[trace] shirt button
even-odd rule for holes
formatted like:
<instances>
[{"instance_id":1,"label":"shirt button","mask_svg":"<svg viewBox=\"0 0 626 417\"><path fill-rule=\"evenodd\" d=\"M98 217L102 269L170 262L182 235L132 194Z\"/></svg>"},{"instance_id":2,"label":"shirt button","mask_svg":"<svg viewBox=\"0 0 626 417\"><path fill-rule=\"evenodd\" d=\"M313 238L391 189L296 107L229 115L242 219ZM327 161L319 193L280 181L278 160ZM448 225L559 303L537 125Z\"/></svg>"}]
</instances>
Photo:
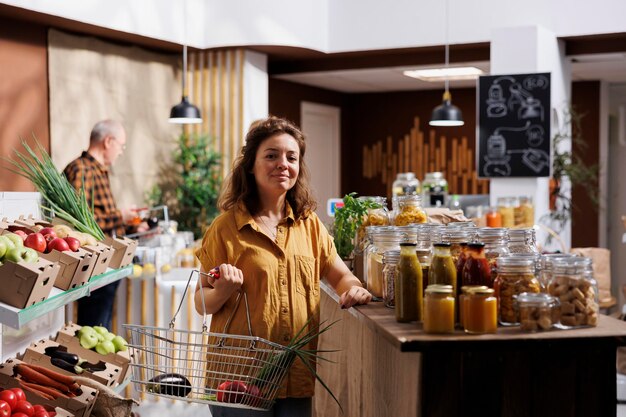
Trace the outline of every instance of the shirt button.
<instances>
[{"instance_id":1,"label":"shirt button","mask_svg":"<svg viewBox=\"0 0 626 417\"><path fill-rule=\"evenodd\" d=\"M285 342L289 342L290 340L290 338L288 334L285 334L283 337L283 339Z\"/></svg>"},{"instance_id":2,"label":"shirt button","mask_svg":"<svg viewBox=\"0 0 626 417\"><path fill-rule=\"evenodd\" d=\"M283 307L282 310L283 313L288 313L288 309L285 307Z\"/></svg>"}]
</instances>

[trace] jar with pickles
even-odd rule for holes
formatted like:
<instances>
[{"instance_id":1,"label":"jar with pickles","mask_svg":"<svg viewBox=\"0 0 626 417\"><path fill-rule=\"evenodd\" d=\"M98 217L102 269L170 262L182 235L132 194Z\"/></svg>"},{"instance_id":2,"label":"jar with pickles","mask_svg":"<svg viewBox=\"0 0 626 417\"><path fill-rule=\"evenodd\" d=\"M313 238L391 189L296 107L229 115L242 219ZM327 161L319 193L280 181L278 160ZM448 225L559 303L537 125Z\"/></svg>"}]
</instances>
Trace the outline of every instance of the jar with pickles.
<instances>
[{"instance_id":1,"label":"jar with pickles","mask_svg":"<svg viewBox=\"0 0 626 417\"><path fill-rule=\"evenodd\" d=\"M381 301L383 296L383 256L384 252L392 250L400 250L400 242L404 240L404 235L397 227L391 226L369 226L368 231L372 243L368 246L364 255L366 287L372 295L375 301Z\"/></svg>"},{"instance_id":2,"label":"jar with pickles","mask_svg":"<svg viewBox=\"0 0 626 417\"><path fill-rule=\"evenodd\" d=\"M473 289L467 293L465 313L464 316L464 328L466 333L475 334L496 333L497 329L497 300L494 294L494 290L490 288L479 287Z\"/></svg>"},{"instance_id":3,"label":"jar with pickles","mask_svg":"<svg viewBox=\"0 0 626 417\"><path fill-rule=\"evenodd\" d=\"M539 293L541 288L538 280L535 274L535 262L532 258L526 257L517 257L512 255L504 257L498 259L498 274L494 283L494 287L498 301L498 316L500 324L507 326L518 325L520 321L519 313L515 306L515 298L522 293Z\"/></svg>"},{"instance_id":4,"label":"jar with pickles","mask_svg":"<svg viewBox=\"0 0 626 417\"><path fill-rule=\"evenodd\" d=\"M529 228L509 229L508 234L509 236L508 247L510 254L525 253L538 253L536 242L536 237L534 228Z\"/></svg>"},{"instance_id":5,"label":"jar with pickles","mask_svg":"<svg viewBox=\"0 0 626 417\"><path fill-rule=\"evenodd\" d=\"M552 266L552 276L548 286L548 293L558 298L560 302L561 314L559 327L570 328L589 326L593 327L597 325L599 312L597 282L586 273L586 264L590 261L577 257L554 259Z\"/></svg>"},{"instance_id":6,"label":"jar with pickles","mask_svg":"<svg viewBox=\"0 0 626 417\"><path fill-rule=\"evenodd\" d=\"M422 270L416 255L416 245L412 243L400 243L400 258L398 266L398 276L395 285L395 306L396 320L400 322L421 321L423 316L423 305Z\"/></svg>"},{"instance_id":7,"label":"jar with pickles","mask_svg":"<svg viewBox=\"0 0 626 417\"><path fill-rule=\"evenodd\" d=\"M385 251L383 255L383 301L385 306L389 308L395 308L395 285L399 272L400 250L392 250L390 251Z\"/></svg>"},{"instance_id":8,"label":"jar with pickles","mask_svg":"<svg viewBox=\"0 0 626 417\"><path fill-rule=\"evenodd\" d=\"M478 240L485 244L485 256L489 264L491 272L491 281L493 282L497 275L497 258L510 254L508 247L508 229L504 228L491 228L482 228L478 229Z\"/></svg>"},{"instance_id":9,"label":"jar with pickles","mask_svg":"<svg viewBox=\"0 0 626 417\"><path fill-rule=\"evenodd\" d=\"M419 224L427 222L428 218L421 205L421 197L417 195L398 196L398 211L395 215L394 222L395 226L403 226L411 224Z\"/></svg>"},{"instance_id":10,"label":"jar with pickles","mask_svg":"<svg viewBox=\"0 0 626 417\"><path fill-rule=\"evenodd\" d=\"M453 333L455 325L455 300L453 287L449 285L429 285L425 291L423 328L425 333L433 333L437 334L446 333Z\"/></svg>"}]
</instances>

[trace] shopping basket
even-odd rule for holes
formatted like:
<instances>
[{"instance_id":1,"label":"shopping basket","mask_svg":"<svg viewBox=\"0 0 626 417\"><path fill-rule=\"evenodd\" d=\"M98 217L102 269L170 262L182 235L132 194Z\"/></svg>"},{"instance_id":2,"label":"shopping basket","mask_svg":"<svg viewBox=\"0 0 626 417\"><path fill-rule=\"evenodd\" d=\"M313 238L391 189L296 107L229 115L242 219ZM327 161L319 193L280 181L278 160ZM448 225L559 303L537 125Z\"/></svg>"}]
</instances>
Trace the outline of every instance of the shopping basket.
<instances>
[{"instance_id":1,"label":"shopping basket","mask_svg":"<svg viewBox=\"0 0 626 417\"><path fill-rule=\"evenodd\" d=\"M131 381L136 391L158 396L193 402L248 409L267 410L271 408L283 381L296 356L290 348L252 335L248 303L246 293L240 290L233 308L222 333L208 333L206 323L206 314L203 315L202 331L180 330L173 327L188 290L193 275L211 275L195 270L190 275L178 308L168 328L123 324L129 334L129 348L131 355ZM242 299L245 305L249 336L227 334L228 328Z\"/></svg>"}]
</instances>

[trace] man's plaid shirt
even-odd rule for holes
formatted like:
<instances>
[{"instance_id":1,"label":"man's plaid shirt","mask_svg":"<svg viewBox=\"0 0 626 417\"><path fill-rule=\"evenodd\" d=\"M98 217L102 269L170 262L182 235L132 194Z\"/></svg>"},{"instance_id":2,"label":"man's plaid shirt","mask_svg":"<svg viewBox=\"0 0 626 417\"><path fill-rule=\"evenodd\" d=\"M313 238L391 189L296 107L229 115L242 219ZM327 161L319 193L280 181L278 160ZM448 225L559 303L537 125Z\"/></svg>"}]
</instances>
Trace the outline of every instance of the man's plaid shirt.
<instances>
[{"instance_id":1,"label":"man's plaid shirt","mask_svg":"<svg viewBox=\"0 0 626 417\"><path fill-rule=\"evenodd\" d=\"M108 170L87 152L83 152L81 156L68 164L64 171L66 177L76 190L80 190L83 184L84 177L84 188L88 204L91 206L93 201L94 212L96 221L106 235L112 235L114 230L116 235L124 235L124 230L122 214L117 208L110 186Z\"/></svg>"}]
</instances>

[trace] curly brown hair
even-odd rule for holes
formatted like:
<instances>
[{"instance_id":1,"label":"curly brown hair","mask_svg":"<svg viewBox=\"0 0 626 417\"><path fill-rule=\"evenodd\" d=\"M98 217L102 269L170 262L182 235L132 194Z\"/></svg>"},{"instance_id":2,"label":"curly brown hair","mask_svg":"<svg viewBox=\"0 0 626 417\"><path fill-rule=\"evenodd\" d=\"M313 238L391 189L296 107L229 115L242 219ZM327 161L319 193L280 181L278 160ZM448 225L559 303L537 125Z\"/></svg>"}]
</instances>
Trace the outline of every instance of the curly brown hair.
<instances>
[{"instance_id":1,"label":"curly brown hair","mask_svg":"<svg viewBox=\"0 0 626 417\"><path fill-rule=\"evenodd\" d=\"M306 217L310 212L315 210L317 205L313 197L310 185L310 175L304 159L306 147L304 135L296 125L285 119L273 116L252 123L245 139L245 144L242 148L240 154L236 159L232 170L224 182L224 186L218 200L218 207L225 212L242 202L252 215L257 214L260 209L260 202L255 179L252 173L258 149L263 142L271 137L281 134L288 134L296 140L300 151L299 166L299 174L295 184L287 193L286 198L292 208L296 219Z\"/></svg>"}]
</instances>

